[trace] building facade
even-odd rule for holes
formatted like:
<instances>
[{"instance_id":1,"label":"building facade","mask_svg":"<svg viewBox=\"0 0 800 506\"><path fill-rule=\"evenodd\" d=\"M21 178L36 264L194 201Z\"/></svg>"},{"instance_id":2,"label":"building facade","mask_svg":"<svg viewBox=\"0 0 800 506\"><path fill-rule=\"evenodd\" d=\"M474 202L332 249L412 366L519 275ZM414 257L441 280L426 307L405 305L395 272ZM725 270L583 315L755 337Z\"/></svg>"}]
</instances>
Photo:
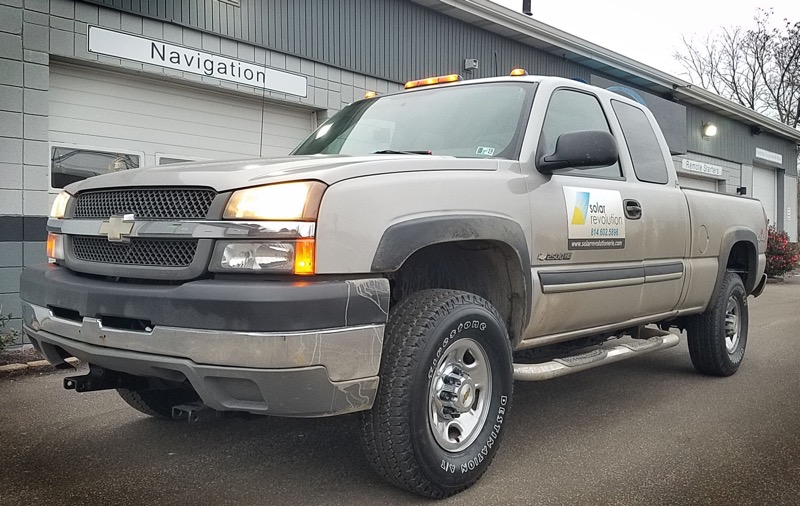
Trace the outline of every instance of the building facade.
<instances>
[{"instance_id":1,"label":"building facade","mask_svg":"<svg viewBox=\"0 0 800 506\"><path fill-rule=\"evenodd\" d=\"M797 239L797 132L669 76L484 0L0 0L0 305L4 314L12 313L12 326L20 327L19 278L23 266L45 261L45 225L51 202L62 187L75 180L110 171L180 162L284 155L333 113L371 91L386 93L400 90L407 79L460 72L466 79L506 74L513 67L523 67L531 74L558 75L610 88L648 104L662 125L683 185L715 191L746 194L762 199L771 222ZM717 127L717 136L703 135L702 128L710 123Z\"/></svg>"}]
</instances>

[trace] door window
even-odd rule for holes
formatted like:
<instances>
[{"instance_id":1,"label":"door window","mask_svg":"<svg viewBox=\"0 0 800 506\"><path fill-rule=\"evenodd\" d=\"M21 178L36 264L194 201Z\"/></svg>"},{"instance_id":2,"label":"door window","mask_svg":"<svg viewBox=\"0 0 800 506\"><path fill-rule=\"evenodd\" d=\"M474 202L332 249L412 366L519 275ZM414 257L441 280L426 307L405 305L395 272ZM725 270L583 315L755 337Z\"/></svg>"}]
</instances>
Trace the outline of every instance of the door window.
<instances>
[{"instance_id":1,"label":"door window","mask_svg":"<svg viewBox=\"0 0 800 506\"><path fill-rule=\"evenodd\" d=\"M537 151L537 159L552 154L555 150L557 140L559 136L565 133L588 130L599 130L611 133L608 123L599 101L593 95L575 90L559 89L552 94L545 117ZM555 173L606 178L618 178L622 176L620 167L618 162L610 166L586 169L566 169Z\"/></svg>"}]
</instances>

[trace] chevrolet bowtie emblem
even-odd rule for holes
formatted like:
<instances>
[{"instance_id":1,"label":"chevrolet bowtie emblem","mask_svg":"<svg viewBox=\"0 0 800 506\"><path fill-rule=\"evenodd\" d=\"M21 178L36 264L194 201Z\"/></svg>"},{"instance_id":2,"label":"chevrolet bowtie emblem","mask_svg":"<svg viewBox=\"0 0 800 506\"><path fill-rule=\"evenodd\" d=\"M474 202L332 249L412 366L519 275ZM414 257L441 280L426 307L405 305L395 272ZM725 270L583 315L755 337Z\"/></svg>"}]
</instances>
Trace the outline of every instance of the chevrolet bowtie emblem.
<instances>
[{"instance_id":1,"label":"chevrolet bowtie emblem","mask_svg":"<svg viewBox=\"0 0 800 506\"><path fill-rule=\"evenodd\" d=\"M111 217L100 225L99 232L102 235L106 235L109 241L116 242L126 241L133 228L134 224L134 214L127 214L125 215L116 215Z\"/></svg>"}]
</instances>

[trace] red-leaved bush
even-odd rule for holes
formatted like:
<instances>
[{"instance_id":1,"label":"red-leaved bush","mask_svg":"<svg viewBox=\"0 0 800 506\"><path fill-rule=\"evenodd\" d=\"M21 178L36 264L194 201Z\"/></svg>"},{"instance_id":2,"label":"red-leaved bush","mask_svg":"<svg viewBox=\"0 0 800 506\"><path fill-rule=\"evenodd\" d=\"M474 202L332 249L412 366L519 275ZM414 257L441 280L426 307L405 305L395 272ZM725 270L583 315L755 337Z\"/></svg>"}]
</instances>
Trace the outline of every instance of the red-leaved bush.
<instances>
[{"instance_id":1,"label":"red-leaved bush","mask_svg":"<svg viewBox=\"0 0 800 506\"><path fill-rule=\"evenodd\" d=\"M788 234L785 232L779 232L774 227L770 227L768 231L768 238L766 254L766 274L770 277L775 277L780 276L797 268L800 261L800 248L797 243L789 242Z\"/></svg>"}]
</instances>

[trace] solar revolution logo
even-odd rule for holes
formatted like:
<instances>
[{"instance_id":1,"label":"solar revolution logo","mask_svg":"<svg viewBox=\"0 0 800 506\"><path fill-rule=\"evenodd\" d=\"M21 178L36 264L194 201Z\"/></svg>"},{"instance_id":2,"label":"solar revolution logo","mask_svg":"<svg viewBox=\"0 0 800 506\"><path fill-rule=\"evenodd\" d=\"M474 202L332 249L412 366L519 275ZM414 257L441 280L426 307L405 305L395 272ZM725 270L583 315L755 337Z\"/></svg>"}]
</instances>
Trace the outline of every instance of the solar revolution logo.
<instances>
[{"instance_id":1,"label":"solar revolution logo","mask_svg":"<svg viewBox=\"0 0 800 506\"><path fill-rule=\"evenodd\" d=\"M570 187L564 187L565 207L567 212L568 234L568 250L595 249L621 249L625 247L625 223L620 192L613 190L590 189Z\"/></svg>"}]
</instances>

